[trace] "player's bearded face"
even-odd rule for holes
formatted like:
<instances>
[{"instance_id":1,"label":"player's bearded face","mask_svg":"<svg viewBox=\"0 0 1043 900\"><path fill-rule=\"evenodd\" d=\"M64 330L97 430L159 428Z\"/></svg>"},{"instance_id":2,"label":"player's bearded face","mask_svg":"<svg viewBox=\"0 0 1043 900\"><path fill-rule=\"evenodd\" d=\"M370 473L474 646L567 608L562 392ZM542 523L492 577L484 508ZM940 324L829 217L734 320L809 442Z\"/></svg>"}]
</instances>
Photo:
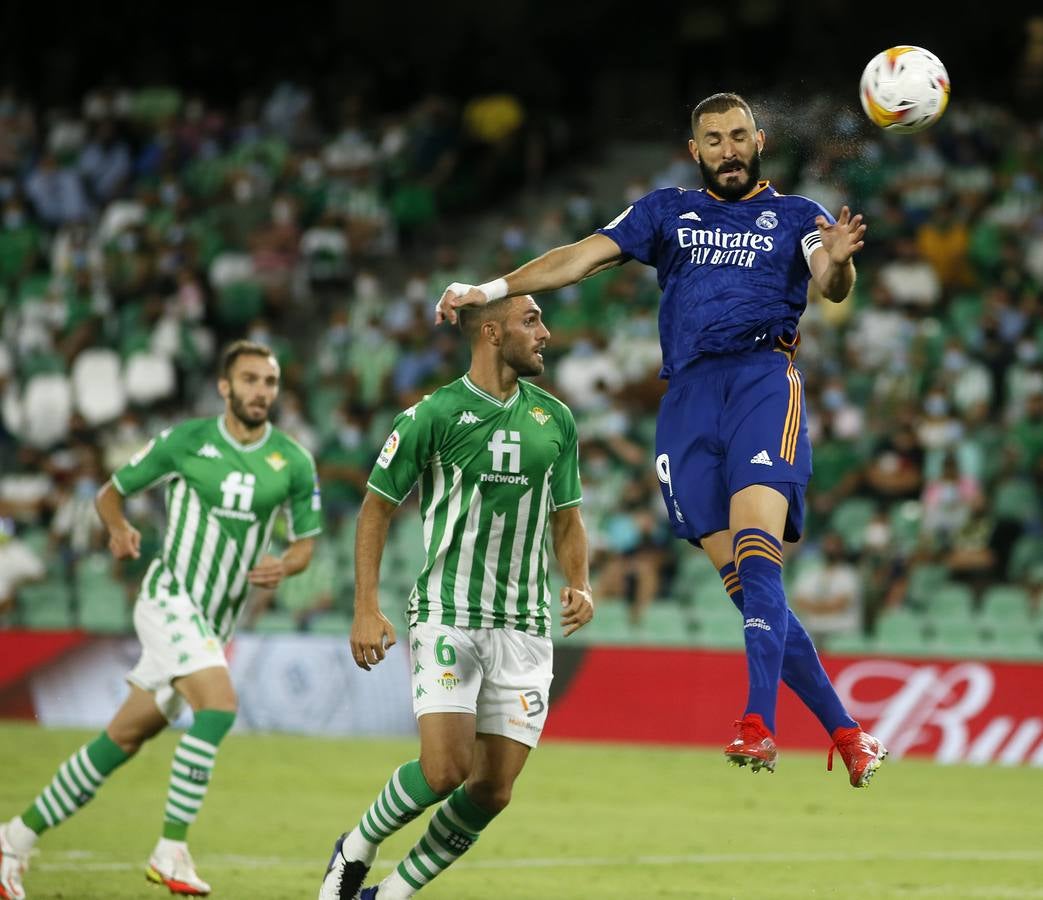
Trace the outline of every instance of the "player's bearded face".
<instances>
[{"instance_id":1,"label":"player's bearded face","mask_svg":"<svg viewBox=\"0 0 1043 900\"><path fill-rule=\"evenodd\" d=\"M228 398L233 415L248 427L256 427L265 423L268 419L270 407L267 398L245 397L237 393L234 387L230 387Z\"/></svg>"},{"instance_id":2,"label":"player's bearded face","mask_svg":"<svg viewBox=\"0 0 1043 900\"><path fill-rule=\"evenodd\" d=\"M544 367L542 352L545 344L545 340L534 341L533 336L524 329L510 329L505 332L501 348L502 360L508 365L520 376L533 376L542 374Z\"/></svg>"},{"instance_id":3,"label":"player's bearded face","mask_svg":"<svg viewBox=\"0 0 1043 900\"><path fill-rule=\"evenodd\" d=\"M272 407L278 394L279 382L278 366L274 359L251 355L246 355L237 360L230 378L222 383L221 390L226 399L228 408L232 415L248 428L256 428L268 421Z\"/></svg>"},{"instance_id":4,"label":"player's bearded face","mask_svg":"<svg viewBox=\"0 0 1043 900\"><path fill-rule=\"evenodd\" d=\"M520 376L532 376L542 374L544 368L543 351L550 336L550 332L542 322L539 309L530 297L516 298L515 307L521 307L520 312L516 311L504 320L500 352L503 362L509 366Z\"/></svg>"},{"instance_id":5,"label":"player's bearded face","mask_svg":"<svg viewBox=\"0 0 1043 900\"><path fill-rule=\"evenodd\" d=\"M760 178L760 151L754 146L750 160L743 160L737 156L720 162L715 166L710 166L701 156L698 161L706 186L717 195L727 200L738 200L752 190Z\"/></svg>"}]
</instances>

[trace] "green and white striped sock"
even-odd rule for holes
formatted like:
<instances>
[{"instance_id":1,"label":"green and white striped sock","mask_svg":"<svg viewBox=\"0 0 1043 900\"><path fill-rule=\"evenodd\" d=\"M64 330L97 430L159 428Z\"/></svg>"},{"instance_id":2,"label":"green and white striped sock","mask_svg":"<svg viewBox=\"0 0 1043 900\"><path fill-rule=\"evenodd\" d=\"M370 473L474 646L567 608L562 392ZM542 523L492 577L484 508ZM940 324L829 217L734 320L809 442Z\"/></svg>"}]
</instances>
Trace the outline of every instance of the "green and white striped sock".
<instances>
[{"instance_id":1,"label":"green and white striped sock","mask_svg":"<svg viewBox=\"0 0 1043 900\"><path fill-rule=\"evenodd\" d=\"M235 716L233 712L214 710L200 710L196 715L192 726L183 736L174 753L165 811L162 837L172 840L186 841L188 827L194 822L203 803L211 777L219 744L233 724Z\"/></svg>"},{"instance_id":2,"label":"green and white striped sock","mask_svg":"<svg viewBox=\"0 0 1043 900\"><path fill-rule=\"evenodd\" d=\"M381 884L379 894L393 900L410 897L431 881L463 855L478 838L482 831L496 815L481 808L469 797L464 786L459 786L434 813L424 834L391 874Z\"/></svg>"},{"instance_id":3,"label":"green and white striped sock","mask_svg":"<svg viewBox=\"0 0 1043 900\"><path fill-rule=\"evenodd\" d=\"M343 852L346 859L359 860L370 866L376 855L376 848L388 837L416 818L421 812L444 798L432 790L424 776L418 760L413 760L402 765L395 771L374 802L345 840Z\"/></svg>"},{"instance_id":4,"label":"green and white striped sock","mask_svg":"<svg viewBox=\"0 0 1043 900\"><path fill-rule=\"evenodd\" d=\"M89 802L109 774L129 758L128 754L112 741L103 731L97 738L82 747L61 765L53 779L21 816L25 825L38 835L49 828L58 825Z\"/></svg>"}]
</instances>

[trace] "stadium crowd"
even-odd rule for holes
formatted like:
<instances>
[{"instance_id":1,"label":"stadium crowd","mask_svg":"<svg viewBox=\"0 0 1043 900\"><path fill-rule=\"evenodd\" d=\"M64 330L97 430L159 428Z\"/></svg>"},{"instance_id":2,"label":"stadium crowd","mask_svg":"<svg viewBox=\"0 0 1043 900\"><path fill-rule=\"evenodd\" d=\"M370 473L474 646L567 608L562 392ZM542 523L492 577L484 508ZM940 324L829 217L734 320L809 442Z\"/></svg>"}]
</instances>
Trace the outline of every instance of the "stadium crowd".
<instances>
[{"instance_id":1,"label":"stadium crowd","mask_svg":"<svg viewBox=\"0 0 1043 900\"><path fill-rule=\"evenodd\" d=\"M141 565L111 566L91 500L99 484L153 434L173 420L220 410L213 372L218 345L238 336L274 347L284 371L278 423L316 455L328 527L310 570L257 600L249 614L254 628L344 631L350 611L354 514L393 415L460 371L464 351L456 332L431 326L433 301L448 281L506 271L548 248L582 237L652 187L700 185L694 164L664 144L659 171L637 172L611 205L596 193L598 161L569 162L567 128L533 117L511 94L480 96L460 105L435 95L400 113L374 109L350 95L335 110L319 110L307 89L289 83L228 113L173 88L90 91L79 110L38 110L8 89L0 94L0 624L125 631ZM864 212L870 227L853 297L840 305L813 299L802 321L800 353L815 460L805 539L787 554L791 604L826 648L1033 656L1043 655L1043 162L1043 128L995 108L964 103L916 137L883 135L822 99L794 118L780 98L750 97L769 138L763 172L781 190ZM741 643L741 629L705 556L670 538L650 454L660 383L654 272L631 264L540 300L553 335L544 382L576 411L598 613L590 639ZM403 515L390 542L384 593L401 610L422 557L420 537ZM143 561L154 551L162 520L160 497L134 497L128 510L144 534ZM505 216L491 201L524 192L528 214Z\"/></svg>"}]
</instances>

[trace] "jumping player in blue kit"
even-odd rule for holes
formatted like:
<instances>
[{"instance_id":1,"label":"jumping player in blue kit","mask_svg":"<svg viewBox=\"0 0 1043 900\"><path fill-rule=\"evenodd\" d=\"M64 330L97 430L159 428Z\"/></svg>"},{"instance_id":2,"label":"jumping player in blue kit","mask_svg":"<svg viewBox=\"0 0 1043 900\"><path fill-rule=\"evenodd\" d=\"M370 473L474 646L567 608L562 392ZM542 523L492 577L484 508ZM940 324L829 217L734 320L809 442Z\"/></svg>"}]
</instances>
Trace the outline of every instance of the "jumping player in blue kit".
<instances>
[{"instance_id":1,"label":"jumping player in blue kit","mask_svg":"<svg viewBox=\"0 0 1043 900\"><path fill-rule=\"evenodd\" d=\"M779 679L795 692L831 735L834 747L845 760L853 787L865 787L887 754L886 749L849 716L827 677L810 637L786 603L782 577L782 541L797 541L803 528L804 494L812 469L802 376L793 363L799 341L798 321L806 306L809 281L830 301L842 302L854 284L853 255L862 248L866 226L844 206L837 220L811 199L781 194L759 176L764 138L745 99L723 92L703 100L693 109L690 153L702 171L706 188L696 191L675 188L653 191L622 211L613 221L579 242L551 250L504 277L477 286L455 282L441 295L435 321L456 321L456 308L502 297L555 290L632 259L656 267L662 295L658 320L663 359L661 375L669 384L658 413L655 464L674 534L703 548L718 569L730 598L743 615L749 685L746 710L724 754L735 764L774 771L778 756L774 736Z\"/></svg>"}]
</instances>

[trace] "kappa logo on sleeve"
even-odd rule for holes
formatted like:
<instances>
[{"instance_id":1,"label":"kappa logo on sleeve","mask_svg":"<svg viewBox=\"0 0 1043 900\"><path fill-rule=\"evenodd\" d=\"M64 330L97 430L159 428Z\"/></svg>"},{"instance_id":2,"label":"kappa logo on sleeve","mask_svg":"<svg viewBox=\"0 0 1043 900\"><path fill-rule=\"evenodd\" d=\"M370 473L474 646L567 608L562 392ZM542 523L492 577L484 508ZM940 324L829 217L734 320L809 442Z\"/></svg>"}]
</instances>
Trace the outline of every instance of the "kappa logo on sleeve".
<instances>
[{"instance_id":1,"label":"kappa logo on sleeve","mask_svg":"<svg viewBox=\"0 0 1043 900\"><path fill-rule=\"evenodd\" d=\"M377 465L382 468L387 469L391 463L398 449L400 442L400 438L398 430L394 430L388 437L377 460Z\"/></svg>"}]
</instances>

